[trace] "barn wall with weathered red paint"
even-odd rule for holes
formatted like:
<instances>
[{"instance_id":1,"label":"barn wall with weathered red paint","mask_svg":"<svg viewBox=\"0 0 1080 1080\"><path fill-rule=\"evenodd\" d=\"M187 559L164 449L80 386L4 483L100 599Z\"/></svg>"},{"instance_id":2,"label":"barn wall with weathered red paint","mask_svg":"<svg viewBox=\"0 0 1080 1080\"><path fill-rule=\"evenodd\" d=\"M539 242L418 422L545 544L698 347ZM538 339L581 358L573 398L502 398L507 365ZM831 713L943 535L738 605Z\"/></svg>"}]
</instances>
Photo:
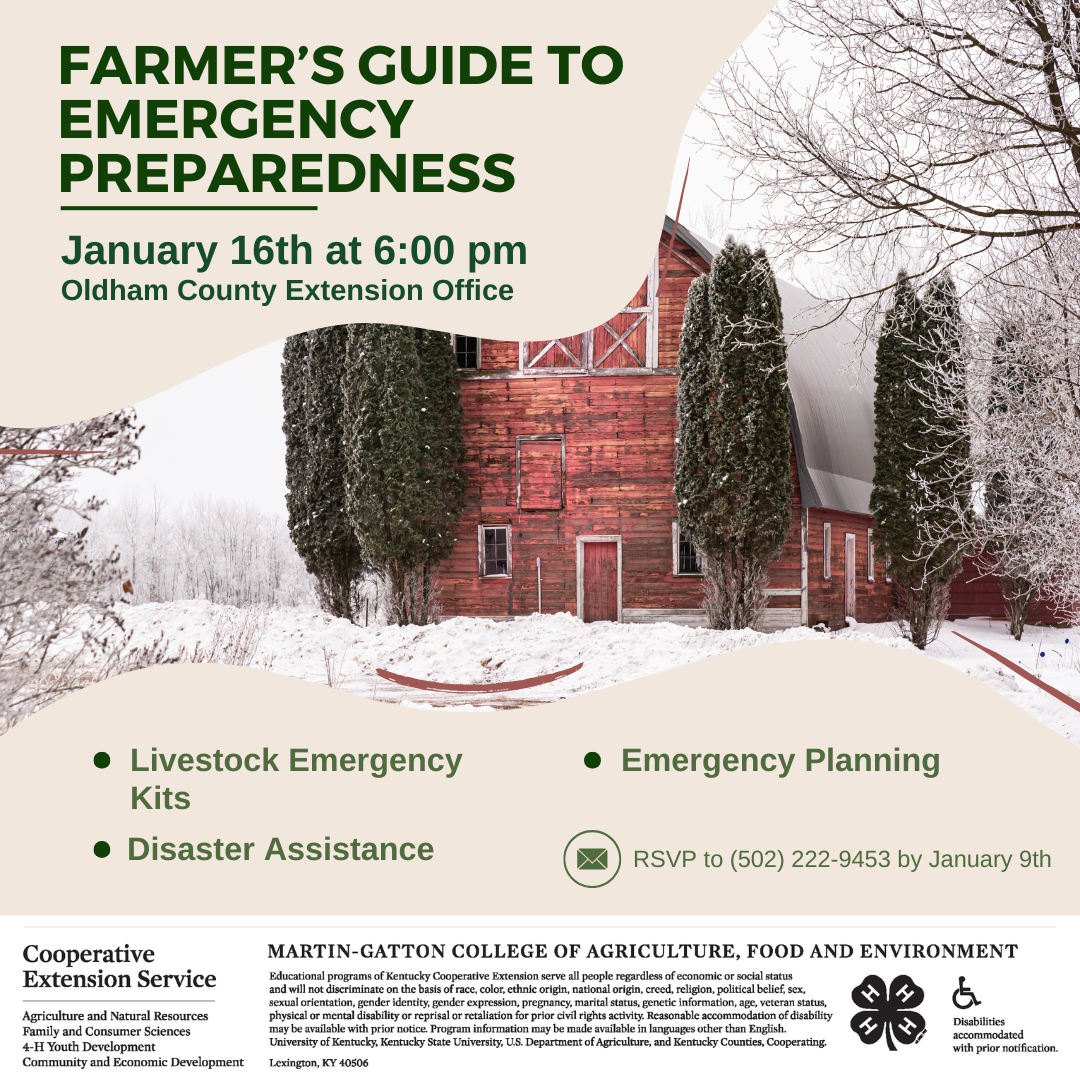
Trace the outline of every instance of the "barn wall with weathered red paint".
<instances>
[{"instance_id":1,"label":"barn wall with weathered red paint","mask_svg":"<svg viewBox=\"0 0 1080 1080\"><path fill-rule=\"evenodd\" d=\"M635 375L473 379L461 382L465 421L467 506L458 525L455 551L439 570L445 614L494 615L527 614L537 610L536 556L540 556L544 612L568 611L576 614L576 538L580 535L622 535L623 607L695 607L701 602L700 578L673 574L672 542L676 376L644 373ZM517 436L562 435L567 445L562 510L517 509ZM482 524L510 526L513 570L511 578L482 578L479 573L478 528Z\"/></svg>"},{"instance_id":2,"label":"barn wall with weathered red paint","mask_svg":"<svg viewBox=\"0 0 1080 1080\"><path fill-rule=\"evenodd\" d=\"M658 298L655 367L643 370L553 372L546 358L538 371L522 372L522 343L487 339L481 342L480 369L462 373L461 390L465 416L467 504L457 528L454 554L439 569L444 614L487 616L525 615L537 610L536 557L540 556L544 612L577 612L577 537L587 535L622 537L622 608L698 608L702 597L700 576L676 574L671 526L676 519L674 480L678 350L686 296L693 279L708 268L703 259L679 239L669 261L666 233L657 254L659 273L668 272ZM807 609L810 623L844 624L843 570L830 581L820 580L821 521L833 521L833 565L842 568L845 530L857 534L856 617L863 622L887 618L891 605L880 568L877 582L866 581L866 530L873 527L872 517L811 508L807 512L809 552ZM517 484L518 438L561 435L566 443L561 509L519 509ZM803 508L794 449L792 455L793 493L790 526L783 551L769 571L770 609L801 609ZM506 525L510 531L513 570L509 576L485 577L480 572L479 528L484 525ZM526 356L537 356L547 343L525 342ZM607 324L616 330L628 324L615 318ZM608 330L596 338L601 343L612 340Z\"/></svg>"},{"instance_id":3,"label":"barn wall with weathered red paint","mask_svg":"<svg viewBox=\"0 0 1080 1080\"><path fill-rule=\"evenodd\" d=\"M807 510L807 581L809 625L824 623L832 628L844 627L845 623L845 538L850 532L855 538L855 609L852 616L859 622L883 621L890 618L893 602L891 585L885 580L885 568L880 558L875 560L873 581L869 580L868 530L873 529L873 518L869 515L855 514L822 507L812 507ZM830 524L830 577L825 577L825 523Z\"/></svg>"}]
</instances>

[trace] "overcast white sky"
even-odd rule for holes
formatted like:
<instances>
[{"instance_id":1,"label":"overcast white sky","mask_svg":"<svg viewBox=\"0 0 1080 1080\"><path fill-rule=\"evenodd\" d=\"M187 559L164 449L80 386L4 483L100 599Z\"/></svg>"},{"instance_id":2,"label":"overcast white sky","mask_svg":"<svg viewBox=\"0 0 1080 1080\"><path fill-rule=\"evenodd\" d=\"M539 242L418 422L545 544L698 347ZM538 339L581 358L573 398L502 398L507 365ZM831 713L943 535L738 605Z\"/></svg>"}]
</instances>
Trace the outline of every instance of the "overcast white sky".
<instances>
[{"instance_id":1,"label":"overcast white sky","mask_svg":"<svg viewBox=\"0 0 1080 1080\"><path fill-rule=\"evenodd\" d=\"M142 455L139 465L114 478L88 473L83 482L84 488L116 504L125 492L137 491L148 496L155 485L172 506L198 494L250 503L283 515L285 487L283 417L280 378L282 342L277 342L239 357L135 406L145 430L140 440Z\"/></svg>"}]
</instances>

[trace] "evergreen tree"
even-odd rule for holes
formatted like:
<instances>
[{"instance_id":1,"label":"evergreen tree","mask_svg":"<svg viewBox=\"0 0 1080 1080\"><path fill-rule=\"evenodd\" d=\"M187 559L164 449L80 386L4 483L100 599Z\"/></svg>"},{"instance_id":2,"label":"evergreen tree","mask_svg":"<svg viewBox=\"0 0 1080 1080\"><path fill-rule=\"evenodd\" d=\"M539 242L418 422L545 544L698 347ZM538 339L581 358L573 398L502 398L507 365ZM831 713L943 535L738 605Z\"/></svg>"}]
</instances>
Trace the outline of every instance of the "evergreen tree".
<instances>
[{"instance_id":1,"label":"evergreen tree","mask_svg":"<svg viewBox=\"0 0 1080 1080\"><path fill-rule=\"evenodd\" d=\"M765 607L768 566L781 553L790 525L791 478L786 353L781 307L775 281L764 250L753 251L729 237L708 275L691 285L680 349L680 379L678 409L678 445L675 488L680 524L693 538L702 561L706 595L704 605L712 628L740 628L754 625Z\"/></svg>"},{"instance_id":2,"label":"evergreen tree","mask_svg":"<svg viewBox=\"0 0 1080 1080\"><path fill-rule=\"evenodd\" d=\"M716 528L711 511L715 497L714 455L710 443L710 422L715 392L711 355L714 324L709 291L709 274L703 274L692 282L688 293L680 342L677 411L675 490L680 527L689 535L694 535L700 565L704 557L704 547L695 537L710 534Z\"/></svg>"},{"instance_id":3,"label":"evergreen tree","mask_svg":"<svg viewBox=\"0 0 1080 1080\"><path fill-rule=\"evenodd\" d=\"M421 414L422 421L425 515L422 523L425 531L425 558L408 580L407 607L414 622L426 623L437 614L437 567L453 551L455 527L465 505L465 477L461 467L465 458L463 418L457 361L448 333L415 328L414 335L425 393Z\"/></svg>"},{"instance_id":4,"label":"evergreen tree","mask_svg":"<svg viewBox=\"0 0 1080 1080\"><path fill-rule=\"evenodd\" d=\"M389 617L400 624L427 622L438 613L435 589L437 566L452 552L455 526L464 506L464 476L459 467L464 459L463 419L455 357L447 333L383 324L356 324L350 333L350 360L344 382L346 416L347 510L365 556L385 577Z\"/></svg>"},{"instance_id":5,"label":"evergreen tree","mask_svg":"<svg viewBox=\"0 0 1080 1080\"><path fill-rule=\"evenodd\" d=\"M291 537L309 572L317 578L316 592L322 609L332 615L352 620L355 615L358 584L368 569L345 510L345 462L342 434L343 397L342 380L348 341L348 326L333 326L290 337L285 344L282 378L285 411L287 506Z\"/></svg>"},{"instance_id":6,"label":"evergreen tree","mask_svg":"<svg viewBox=\"0 0 1080 1080\"><path fill-rule=\"evenodd\" d=\"M961 320L956 289L947 274L931 284L920 300L903 272L898 278L893 306L886 315L877 348L875 408L876 441L875 472L870 508L875 517L876 535L896 589L902 632L921 650L934 639L948 613L950 583L961 568L963 522L970 509L969 449L962 410Z\"/></svg>"},{"instance_id":7,"label":"evergreen tree","mask_svg":"<svg viewBox=\"0 0 1080 1080\"><path fill-rule=\"evenodd\" d=\"M914 387L918 370L918 345L923 317L921 304L905 273L898 275L893 306L885 315L877 346L875 373L875 469L870 507L875 519L875 542L898 589L910 574L910 555L919 542L914 514L918 453L911 436L915 428L917 408Z\"/></svg>"},{"instance_id":8,"label":"evergreen tree","mask_svg":"<svg viewBox=\"0 0 1080 1080\"><path fill-rule=\"evenodd\" d=\"M282 429L285 436L286 502L290 535L299 553L307 547L307 535L308 519L305 494L306 486L307 440L306 428L307 334L301 333L287 338L284 346L281 373L284 416Z\"/></svg>"}]
</instances>

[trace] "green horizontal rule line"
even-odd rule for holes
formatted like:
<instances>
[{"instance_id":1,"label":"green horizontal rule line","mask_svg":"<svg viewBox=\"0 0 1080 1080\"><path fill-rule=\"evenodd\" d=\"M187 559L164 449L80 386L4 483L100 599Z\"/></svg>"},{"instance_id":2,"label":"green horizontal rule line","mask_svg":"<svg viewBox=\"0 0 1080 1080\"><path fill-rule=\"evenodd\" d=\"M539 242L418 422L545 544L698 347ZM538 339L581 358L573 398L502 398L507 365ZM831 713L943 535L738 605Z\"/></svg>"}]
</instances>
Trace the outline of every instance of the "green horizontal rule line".
<instances>
[{"instance_id":1,"label":"green horizontal rule line","mask_svg":"<svg viewBox=\"0 0 1080 1080\"><path fill-rule=\"evenodd\" d=\"M186 205L174 206L152 205L131 205L125 206L103 205L61 205L60 211L317 211L318 207L314 205L270 205L262 206L240 205Z\"/></svg>"}]
</instances>

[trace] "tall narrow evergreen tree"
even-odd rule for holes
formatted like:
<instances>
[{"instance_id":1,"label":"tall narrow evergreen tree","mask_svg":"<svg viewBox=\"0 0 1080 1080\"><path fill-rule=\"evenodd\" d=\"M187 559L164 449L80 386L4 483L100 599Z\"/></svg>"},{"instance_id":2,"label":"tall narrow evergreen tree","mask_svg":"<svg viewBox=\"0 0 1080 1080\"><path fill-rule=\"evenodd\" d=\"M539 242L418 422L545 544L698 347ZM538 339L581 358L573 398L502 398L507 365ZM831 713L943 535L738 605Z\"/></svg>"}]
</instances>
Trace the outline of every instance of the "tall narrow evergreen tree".
<instances>
[{"instance_id":1,"label":"tall narrow evergreen tree","mask_svg":"<svg viewBox=\"0 0 1080 1080\"><path fill-rule=\"evenodd\" d=\"M963 519L970 511L969 450L958 388L962 385L959 303L954 285L947 275L931 285L920 300L905 274L899 274L893 307L886 314L877 348L875 408L876 442L874 483L870 503L879 542L896 589L902 632L921 650L934 640L948 612L950 583L961 568Z\"/></svg>"},{"instance_id":2,"label":"tall narrow evergreen tree","mask_svg":"<svg viewBox=\"0 0 1080 1080\"><path fill-rule=\"evenodd\" d=\"M307 547L308 516L305 496L308 453L306 422L306 406L308 369L307 362L308 334L303 333L287 337L284 347L281 373L284 414L283 431L285 436L286 502L290 535L299 553Z\"/></svg>"},{"instance_id":3,"label":"tall narrow evergreen tree","mask_svg":"<svg viewBox=\"0 0 1080 1080\"><path fill-rule=\"evenodd\" d=\"M688 293L680 342L677 411L675 490L680 527L689 535L694 535L700 565L704 558L704 545L695 538L715 532L713 509L717 496L713 464L716 457L711 445L711 418L716 390L712 360L714 322L710 299L710 276L703 274L692 282Z\"/></svg>"},{"instance_id":4,"label":"tall narrow evergreen tree","mask_svg":"<svg viewBox=\"0 0 1080 1080\"><path fill-rule=\"evenodd\" d=\"M464 459L463 419L455 357L447 333L384 324L356 324L350 333L350 360L344 383L346 416L347 510L365 556L385 577L389 616L399 624L427 622L434 614L437 565L452 552L455 526L464 506L464 477L460 467Z\"/></svg>"},{"instance_id":5,"label":"tall narrow evergreen tree","mask_svg":"<svg viewBox=\"0 0 1080 1080\"><path fill-rule=\"evenodd\" d=\"M424 560L411 576L406 601L414 622L427 622L435 613L438 565L453 551L455 527L465 505L465 477L462 468L465 457L463 418L457 360L448 333L415 328L414 335L425 393L421 414L422 419L425 514L423 521L426 537Z\"/></svg>"},{"instance_id":6,"label":"tall narrow evergreen tree","mask_svg":"<svg viewBox=\"0 0 1080 1080\"><path fill-rule=\"evenodd\" d=\"M869 508L875 517L875 542L898 592L912 575L910 563L912 553L918 545L918 531L913 509L917 501L916 486L918 451L913 439L918 409L914 385L918 377L918 343L922 330L923 314L921 305L906 273L901 273L897 280L893 305L885 316L877 344L875 374L875 472Z\"/></svg>"},{"instance_id":7,"label":"tall narrow evergreen tree","mask_svg":"<svg viewBox=\"0 0 1080 1080\"><path fill-rule=\"evenodd\" d=\"M701 277L691 287L681 345L675 490L680 524L693 538L702 561L706 595L704 605L712 628L741 628L754 625L765 608L768 565L781 553L790 525L791 482L786 351L779 294L764 250L753 251L729 237L706 279Z\"/></svg>"},{"instance_id":8,"label":"tall narrow evergreen tree","mask_svg":"<svg viewBox=\"0 0 1080 1080\"><path fill-rule=\"evenodd\" d=\"M285 344L282 378L285 410L287 506L291 537L309 572L316 576L319 604L328 614L352 620L355 616L358 584L368 568L345 510L345 461L342 437L342 380L348 340L348 326L333 326L290 337Z\"/></svg>"}]
</instances>

